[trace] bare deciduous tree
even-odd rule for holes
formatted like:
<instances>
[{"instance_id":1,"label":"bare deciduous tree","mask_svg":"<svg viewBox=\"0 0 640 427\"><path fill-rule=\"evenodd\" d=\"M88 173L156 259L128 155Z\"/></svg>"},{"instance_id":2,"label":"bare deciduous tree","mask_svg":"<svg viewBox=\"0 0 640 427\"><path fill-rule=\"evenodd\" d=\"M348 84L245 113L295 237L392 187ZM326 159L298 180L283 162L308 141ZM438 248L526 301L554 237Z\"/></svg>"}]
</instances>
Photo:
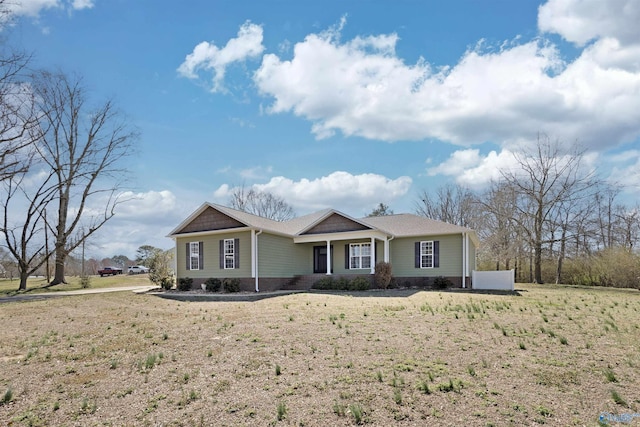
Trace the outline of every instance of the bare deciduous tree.
<instances>
[{"instance_id":1,"label":"bare deciduous tree","mask_svg":"<svg viewBox=\"0 0 640 427\"><path fill-rule=\"evenodd\" d=\"M594 186L594 176L581 167L584 152L575 145L568 151L562 152L559 140L552 141L547 135L540 135L534 149L513 154L519 167L514 170L501 170L502 178L513 190L517 196L516 211L515 219L521 222L520 226L528 231L529 241L533 251L534 282L542 284L542 261L544 245L551 242L546 232L545 227L549 221L553 220L559 208L572 200L587 197L587 191Z\"/></svg>"},{"instance_id":2,"label":"bare deciduous tree","mask_svg":"<svg viewBox=\"0 0 640 427\"><path fill-rule=\"evenodd\" d=\"M65 260L72 251L113 217L116 206L120 203L119 192L125 172L120 163L123 158L130 154L133 142L139 135L129 125L110 100L100 104L93 108L88 104L88 94L81 84L81 80L59 73L40 72L33 81L39 109L44 114L40 122L41 133L37 145L38 157L53 171L56 187L57 214L49 217L54 238L55 272L51 285L65 283ZM90 202L99 203L99 211L87 208Z\"/></svg>"},{"instance_id":3,"label":"bare deciduous tree","mask_svg":"<svg viewBox=\"0 0 640 427\"><path fill-rule=\"evenodd\" d=\"M282 198L271 193L254 190L253 188L247 189L244 185L235 189L230 197L229 204L232 208L259 216L277 221L283 221L291 219L295 217L295 212L291 206Z\"/></svg>"},{"instance_id":4,"label":"bare deciduous tree","mask_svg":"<svg viewBox=\"0 0 640 427\"><path fill-rule=\"evenodd\" d=\"M35 108L34 95L24 73L29 62L30 58L26 53L18 52L0 45L0 181L27 170L29 165L31 152L29 149L33 143L34 132L37 128L39 115Z\"/></svg>"},{"instance_id":5,"label":"bare deciduous tree","mask_svg":"<svg viewBox=\"0 0 640 427\"><path fill-rule=\"evenodd\" d=\"M11 176L4 181L4 191L2 202L3 214L2 231L6 247L16 261L20 280L18 290L26 290L27 278L39 269L49 258L50 251L42 234L47 232L47 224L44 218L47 207L54 199L56 194L56 188L53 171L42 176L39 183L33 186L24 184L27 173L23 172ZM9 220L18 209L22 212L17 222Z\"/></svg>"},{"instance_id":6,"label":"bare deciduous tree","mask_svg":"<svg viewBox=\"0 0 640 427\"><path fill-rule=\"evenodd\" d=\"M470 190L459 185L449 185L439 187L433 195L424 190L419 195L419 200L415 205L415 210L417 214L433 219L466 227L474 227L476 204L476 199L474 195Z\"/></svg>"}]
</instances>

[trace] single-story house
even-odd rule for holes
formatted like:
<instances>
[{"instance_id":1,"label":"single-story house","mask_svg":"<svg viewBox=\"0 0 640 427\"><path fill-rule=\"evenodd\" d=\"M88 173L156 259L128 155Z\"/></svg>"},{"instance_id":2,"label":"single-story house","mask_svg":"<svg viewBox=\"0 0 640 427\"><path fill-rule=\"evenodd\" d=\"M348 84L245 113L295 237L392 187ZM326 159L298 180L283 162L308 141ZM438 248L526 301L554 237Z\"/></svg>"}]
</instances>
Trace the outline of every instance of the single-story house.
<instances>
[{"instance_id":1,"label":"single-story house","mask_svg":"<svg viewBox=\"0 0 640 427\"><path fill-rule=\"evenodd\" d=\"M280 222L216 204L205 203L167 235L175 241L176 273L178 278L192 278L194 288L198 288L208 278L238 278L244 291L269 291L283 289L309 289L315 281L327 276L363 276L371 278L377 262L383 261L391 263L393 275L399 285L429 287L436 277L445 277L458 287L469 287L471 272L474 268L478 238L473 230L411 214L400 214L356 219L332 209L328 209Z\"/></svg>"}]
</instances>

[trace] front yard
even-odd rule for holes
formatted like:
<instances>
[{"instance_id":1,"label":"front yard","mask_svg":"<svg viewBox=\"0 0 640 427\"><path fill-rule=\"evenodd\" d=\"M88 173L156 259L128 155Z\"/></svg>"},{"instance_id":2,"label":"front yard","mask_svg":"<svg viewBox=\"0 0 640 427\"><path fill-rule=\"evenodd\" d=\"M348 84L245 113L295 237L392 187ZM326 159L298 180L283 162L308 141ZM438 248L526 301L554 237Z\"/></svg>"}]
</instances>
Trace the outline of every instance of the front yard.
<instances>
[{"instance_id":1,"label":"front yard","mask_svg":"<svg viewBox=\"0 0 640 427\"><path fill-rule=\"evenodd\" d=\"M0 305L0 423L17 426L158 425L278 425L315 426L364 424L371 425L597 425L600 414L632 414L640 411L640 291L517 284L518 296L449 291L346 294L304 293L248 302L179 302L125 292Z\"/></svg>"}]
</instances>

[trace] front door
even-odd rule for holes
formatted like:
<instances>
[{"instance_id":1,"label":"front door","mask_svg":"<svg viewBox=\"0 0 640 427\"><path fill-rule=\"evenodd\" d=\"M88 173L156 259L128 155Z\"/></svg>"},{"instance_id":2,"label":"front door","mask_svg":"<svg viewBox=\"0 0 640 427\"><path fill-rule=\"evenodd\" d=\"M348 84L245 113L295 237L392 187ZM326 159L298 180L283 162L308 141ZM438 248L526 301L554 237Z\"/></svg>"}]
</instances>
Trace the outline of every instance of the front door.
<instances>
[{"instance_id":1,"label":"front door","mask_svg":"<svg viewBox=\"0 0 640 427\"><path fill-rule=\"evenodd\" d=\"M327 273L327 246L325 245L323 246L314 246L314 273ZM333 251L333 247L331 245L331 251Z\"/></svg>"}]
</instances>

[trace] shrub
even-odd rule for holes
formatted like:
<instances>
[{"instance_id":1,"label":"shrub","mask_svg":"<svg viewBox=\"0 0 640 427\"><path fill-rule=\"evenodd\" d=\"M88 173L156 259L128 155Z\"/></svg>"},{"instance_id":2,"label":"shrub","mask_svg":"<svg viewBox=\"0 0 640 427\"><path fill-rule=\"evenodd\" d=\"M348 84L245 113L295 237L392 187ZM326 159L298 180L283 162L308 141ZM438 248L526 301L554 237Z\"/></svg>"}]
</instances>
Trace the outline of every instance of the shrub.
<instances>
[{"instance_id":1,"label":"shrub","mask_svg":"<svg viewBox=\"0 0 640 427\"><path fill-rule=\"evenodd\" d=\"M453 283L448 279L444 277L440 276L436 277L433 281L433 288L436 289L446 289L453 286Z\"/></svg>"},{"instance_id":2,"label":"shrub","mask_svg":"<svg viewBox=\"0 0 640 427\"><path fill-rule=\"evenodd\" d=\"M217 292L221 289L222 282L220 279L216 278L209 278L204 282L206 291L209 292Z\"/></svg>"},{"instance_id":3,"label":"shrub","mask_svg":"<svg viewBox=\"0 0 640 427\"><path fill-rule=\"evenodd\" d=\"M638 271L640 271L640 257L636 252L628 250L624 248L611 248L600 251L589 256L583 256L579 258L568 260L564 266L562 280L574 285L603 286L630 288L638 288L640 284L638 280Z\"/></svg>"},{"instance_id":4,"label":"shrub","mask_svg":"<svg viewBox=\"0 0 640 427\"><path fill-rule=\"evenodd\" d=\"M360 276L358 276L351 280L349 284L349 290L362 291L368 290L370 287L370 280L364 277Z\"/></svg>"},{"instance_id":5,"label":"shrub","mask_svg":"<svg viewBox=\"0 0 640 427\"><path fill-rule=\"evenodd\" d=\"M359 276L350 279L347 277L340 277L336 279L328 276L316 281L312 286L314 289L325 290L335 290L362 291L370 289L370 281L367 277Z\"/></svg>"},{"instance_id":6,"label":"shrub","mask_svg":"<svg viewBox=\"0 0 640 427\"><path fill-rule=\"evenodd\" d=\"M164 289L168 290L172 288L174 284L174 278L172 269L173 259L173 252L169 251L155 250L148 260L148 266L150 267L149 280L157 286L160 286Z\"/></svg>"},{"instance_id":7,"label":"shrub","mask_svg":"<svg viewBox=\"0 0 640 427\"><path fill-rule=\"evenodd\" d=\"M173 288L174 284L174 278L170 276L168 277L164 277L159 279L159 283L162 288L166 290L169 290Z\"/></svg>"},{"instance_id":8,"label":"shrub","mask_svg":"<svg viewBox=\"0 0 640 427\"><path fill-rule=\"evenodd\" d=\"M91 281L90 276L86 275L87 274L82 274L80 277L80 284L83 289L86 289L90 287L91 283Z\"/></svg>"},{"instance_id":9,"label":"shrub","mask_svg":"<svg viewBox=\"0 0 640 427\"><path fill-rule=\"evenodd\" d=\"M374 280L377 288L386 289L388 288L391 282L392 278L392 268L390 263L384 262L378 262L375 266Z\"/></svg>"},{"instance_id":10,"label":"shrub","mask_svg":"<svg viewBox=\"0 0 640 427\"><path fill-rule=\"evenodd\" d=\"M222 281L222 284L225 292L233 293L241 291L240 290L240 279L236 278L227 278Z\"/></svg>"},{"instance_id":11,"label":"shrub","mask_svg":"<svg viewBox=\"0 0 640 427\"><path fill-rule=\"evenodd\" d=\"M179 291L187 291L191 290L193 282L193 279L188 277L183 277L185 278L179 278L178 281L178 285L177 287Z\"/></svg>"},{"instance_id":12,"label":"shrub","mask_svg":"<svg viewBox=\"0 0 640 427\"><path fill-rule=\"evenodd\" d=\"M315 289L322 290L329 290L333 289L333 279L331 276L327 276L314 282L313 286L311 286Z\"/></svg>"},{"instance_id":13,"label":"shrub","mask_svg":"<svg viewBox=\"0 0 640 427\"><path fill-rule=\"evenodd\" d=\"M350 290L350 280L346 277L343 276L334 281L333 285L335 290Z\"/></svg>"}]
</instances>

